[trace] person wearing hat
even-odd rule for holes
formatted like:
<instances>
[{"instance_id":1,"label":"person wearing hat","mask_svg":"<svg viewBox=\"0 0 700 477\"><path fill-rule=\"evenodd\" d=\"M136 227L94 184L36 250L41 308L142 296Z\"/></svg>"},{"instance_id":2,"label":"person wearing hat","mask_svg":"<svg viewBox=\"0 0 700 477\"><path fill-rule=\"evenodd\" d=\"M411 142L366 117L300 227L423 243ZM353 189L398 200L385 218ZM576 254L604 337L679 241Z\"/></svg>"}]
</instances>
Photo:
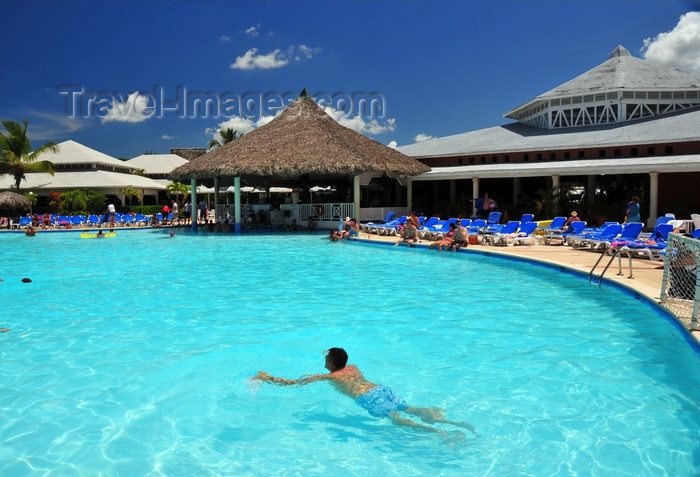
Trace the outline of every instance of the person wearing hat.
<instances>
[{"instance_id":1,"label":"person wearing hat","mask_svg":"<svg viewBox=\"0 0 700 477\"><path fill-rule=\"evenodd\" d=\"M346 219L343 223L344 229L341 233L343 238L348 239L351 237L359 237L359 225L355 218L346 217Z\"/></svg>"},{"instance_id":2,"label":"person wearing hat","mask_svg":"<svg viewBox=\"0 0 700 477\"><path fill-rule=\"evenodd\" d=\"M569 226L572 222L576 222L581 220L580 219L576 211L572 211L569 218L568 218L563 227L563 230L566 232Z\"/></svg>"}]
</instances>

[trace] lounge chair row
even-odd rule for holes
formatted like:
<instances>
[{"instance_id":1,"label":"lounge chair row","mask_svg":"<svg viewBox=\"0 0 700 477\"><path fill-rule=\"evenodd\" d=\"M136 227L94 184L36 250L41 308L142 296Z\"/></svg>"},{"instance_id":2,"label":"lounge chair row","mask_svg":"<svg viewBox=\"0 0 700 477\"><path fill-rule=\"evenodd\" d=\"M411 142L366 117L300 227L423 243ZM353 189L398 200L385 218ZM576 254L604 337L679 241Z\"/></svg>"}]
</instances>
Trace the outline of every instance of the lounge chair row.
<instances>
[{"instance_id":1,"label":"lounge chair row","mask_svg":"<svg viewBox=\"0 0 700 477\"><path fill-rule=\"evenodd\" d=\"M70 228L93 227L110 223L107 213L100 216L93 214L87 216L83 215L65 215L51 214L50 219L47 215L46 221L43 216L38 216L38 227L55 228ZM117 213L115 216L115 225L119 226L142 225L149 225L151 221L151 217L140 214L123 214ZM25 228L31 226L33 221L32 217L26 216L21 217L16 228ZM162 215L158 214L159 221L162 220Z\"/></svg>"},{"instance_id":2,"label":"lounge chair row","mask_svg":"<svg viewBox=\"0 0 700 477\"><path fill-rule=\"evenodd\" d=\"M563 231L561 227L566 220L563 216L555 218L550 226L542 230L543 234L543 243L547 245L561 244L571 246L578 249L586 249L611 253L617 251L635 257L644 257L654 260L658 260L666 250L668 235L676 227L672 216L664 216L658 218L652 233L643 233L643 223L635 222L620 224L616 222L607 222L597 228L586 228L586 223L582 221L571 223L567 231ZM692 235L696 238L700 237L700 231L696 230Z\"/></svg>"}]
</instances>

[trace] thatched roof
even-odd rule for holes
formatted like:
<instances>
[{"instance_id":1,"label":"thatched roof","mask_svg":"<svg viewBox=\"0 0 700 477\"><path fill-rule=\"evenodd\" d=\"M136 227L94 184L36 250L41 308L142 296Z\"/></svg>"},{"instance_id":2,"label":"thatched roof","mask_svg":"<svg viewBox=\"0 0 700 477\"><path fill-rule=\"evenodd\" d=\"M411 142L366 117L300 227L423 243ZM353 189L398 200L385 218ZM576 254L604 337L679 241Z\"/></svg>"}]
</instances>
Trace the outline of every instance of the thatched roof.
<instances>
[{"instance_id":1,"label":"thatched roof","mask_svg":"<svg viewBox=\"0 0 700 477\"><path fill-rule=\"evenodd\" d=\"M12 211L17 210L26 210L30 209L31 205L31 201L25 197L19 194L9 191L0 192L0 210L8 210Z\"/></svg>"},{"instance_id":2,"label":"thatched roof","mask_svg":"<svg viewBox=\"0 0 700 477\"><path fill-rule=\"evenodd\" d=\"M366 172L383 172L410 175L416 175L429 171L429 167L397 151L339 124L323 111L311 98L302 96L289 106L278 116L269 123L235 140L206 153L177 168L170 174L170 178L177 181L218 177L255 176L270 178L297 178L304 175L340 176L350 177Z\"/></svg>"}]
</instances>

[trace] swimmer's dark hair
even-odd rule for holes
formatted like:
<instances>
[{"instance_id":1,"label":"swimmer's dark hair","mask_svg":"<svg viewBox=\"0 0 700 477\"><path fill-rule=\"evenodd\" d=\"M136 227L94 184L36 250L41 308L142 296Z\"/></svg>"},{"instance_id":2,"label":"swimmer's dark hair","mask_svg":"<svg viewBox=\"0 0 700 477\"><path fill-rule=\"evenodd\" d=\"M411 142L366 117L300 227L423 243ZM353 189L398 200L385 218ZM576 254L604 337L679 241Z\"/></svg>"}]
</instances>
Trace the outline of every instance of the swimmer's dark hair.
<instances>
[{"instance_id":1,"label":"swimmer's dark hair","mask_svg":"<svg viewBox=\"0 0 700 477\"><path fill-rule=\"evenodd\" d=\"M328 352L327 356L334 367L339 370L345 367L348 360L348 356L344 349L340 348L330 348Z\"/></svg>"}]
</instances>

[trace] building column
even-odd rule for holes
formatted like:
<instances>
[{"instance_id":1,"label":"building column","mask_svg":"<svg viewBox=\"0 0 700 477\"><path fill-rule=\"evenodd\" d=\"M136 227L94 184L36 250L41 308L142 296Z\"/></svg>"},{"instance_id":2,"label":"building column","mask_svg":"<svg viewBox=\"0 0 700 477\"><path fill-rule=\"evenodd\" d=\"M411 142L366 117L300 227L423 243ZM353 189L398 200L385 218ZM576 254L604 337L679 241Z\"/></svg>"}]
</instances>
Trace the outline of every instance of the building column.
<instances>
[{"instance_id":1,"label":"building column","mask_svg":"<svg viewBox=\"0 0 700 477\"><path fill-rule=\"evenodd\" d=\"M214 181L214 201L215 205L214 209L215 213L215 220L214 218L215 223L218 223L218 214L217 216L218 211L219 195L219 178L215 176Z\"/></svg>"},{"instance_id":2,"label":"building column","mask_svg":"<svg viewBox=\"0 0 700 477\"><path fill-rule=\"evenodd\" d=\"M472 217L476 216L476 199L479 198L479 178L472 178L472 198L474 199L472 203Z\"/></svg>"},{"instance_id":3,"label":"building column","mask_svg":"<svg viewBox=\"0 0 700 477\"><path fill-rule=\"evenodd\" d=\"M234 229L235 233L241 233L241 205L240 182L240 176L236 176L234 179L234 193L235 215L234 219L235 221Z\"/></svg>"},{"instance_id":4,"label":"building column","mask_svg":"<svg viewBox=\"0 0 700 477\"><path fill-rule=\"evenodd\" d=\"M590 211L594 208L595 204L595 175L587 175L587 183L585 192L586 196L587 214L590 214Z\"/></svg>"},{"instance_id":5,"label":"building column","mask_svg":"<svg viewBox=\"0 0 700 477\"><path fill-rule=\"evenodd\" d=\"M191 225L192 231L196 232L198 227L197 220L197 213L198 209L197 200L197 192L196 179L191 177L191 181L190 185L191 189L190 193L191 197L191 214L192 218Z\"/></svg>"},{"instance_id":6,"label":"building column","mask_svg":"<svg viewBox=\"0 0 700 477\"><path fill-rule=\"evenodd\" d=\"M521 190L521 178L519 177L515 177L514 179L513 177L512 202L512 207L516 209L518 202L518 198L520 194Z\"/></svg>"},{"instance_id":7,"label":"building column","mask_svg":"<svg viewBox=\"0 0 700 477\"><path fill-rule=\"evenodd\" d=\"M649 216L647 222L647 227L652 228L655 224L658 217L658 179L659 173L655 172L648 173L650 177L649 198Z\"/></svg>"},{"instance_id":8,"label":"building column","mask_svg":"<svg viewBox=\"0 0 700 477\"><path fill-rule=\"evenodd\" d=\"M555 217L559 214L559 176L552 176L552 216Z\"/></svg>"},{"instance_id":9,"label":"building column","mask_svg":"<svg viewBox=\"0 0 700 477\"><path fill-rule=\"evenodd\" d=\"M360 206L360 175L355 175L353 182L353 190L354 212L354 219L355 217L358 224L359 224L361 219Z\"/></svg>"}]
</instances>

